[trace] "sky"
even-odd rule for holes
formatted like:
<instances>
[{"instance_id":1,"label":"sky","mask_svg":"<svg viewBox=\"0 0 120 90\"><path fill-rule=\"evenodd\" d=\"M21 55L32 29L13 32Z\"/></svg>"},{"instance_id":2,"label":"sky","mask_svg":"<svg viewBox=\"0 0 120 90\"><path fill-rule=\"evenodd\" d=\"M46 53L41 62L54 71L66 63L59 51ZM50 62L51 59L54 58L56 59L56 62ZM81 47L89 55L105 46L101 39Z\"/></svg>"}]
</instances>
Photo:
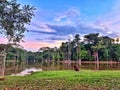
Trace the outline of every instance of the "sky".
<instances>
[{"instance_id":1,"label":"sky","mask_svg":"<svg viewBox=\"0 0 120 90\"><path fill-rule=\"evenodd\" d=\"M115 38L120 38L120 0L18 0L16 1L22 5L24 5L29 4L27 5L35 6L36 10L35 11L35 18L34 16L31 22L31 25L27 25L26 27L29 31L30 32L25 32L25 37L22 39L26 42L19 43L27 50L34 51L38 51L39 48L47 46L52 47L58 47L62 44L61 43L66 41L69 39L74 39L72 38L76 35L74 34L80 34L81 38L85 35L91 33L100 33L100 35L107 36L105 35ZM6 43L7 41L3 35L0 35L0 43Z\"/></svg>"}]
</instances>

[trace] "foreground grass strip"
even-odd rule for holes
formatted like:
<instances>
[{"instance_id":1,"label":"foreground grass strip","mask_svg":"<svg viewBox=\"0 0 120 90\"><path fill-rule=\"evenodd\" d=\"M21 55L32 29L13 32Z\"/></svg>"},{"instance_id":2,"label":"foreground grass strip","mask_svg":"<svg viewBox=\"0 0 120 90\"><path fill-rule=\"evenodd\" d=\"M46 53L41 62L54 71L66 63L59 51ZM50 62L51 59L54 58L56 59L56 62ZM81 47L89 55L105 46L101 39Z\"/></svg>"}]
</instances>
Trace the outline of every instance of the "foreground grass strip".
<instances>
[{"instance_id":1,"label":"foreground grass strip","mask_svg":"<svg viewBox=\"0 0 120 90\"><path fill-rule=\"evenodd\" d=\"M82 70L78 72L70 70L64 70L62 71L45 71L34 73L31 75L21 77L19 76L6 76L4 81L0 81L0 90L2 90L3 88L18 87L22 89L20 90L81 90L79 89L88 90L98 90L96 89L103 90L120 90L120 70L116 71L96 71L86 70Z\"/></svg>"}]
</instances>

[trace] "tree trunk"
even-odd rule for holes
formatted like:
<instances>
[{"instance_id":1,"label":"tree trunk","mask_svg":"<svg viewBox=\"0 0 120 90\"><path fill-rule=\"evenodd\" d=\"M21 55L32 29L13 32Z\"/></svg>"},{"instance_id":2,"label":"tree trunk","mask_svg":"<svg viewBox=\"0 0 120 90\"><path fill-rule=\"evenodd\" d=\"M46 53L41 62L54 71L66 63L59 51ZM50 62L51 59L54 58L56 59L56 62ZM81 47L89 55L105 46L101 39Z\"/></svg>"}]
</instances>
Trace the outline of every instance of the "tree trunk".
<instances>
[{"instance_id":1,"label":"tree trunk","mask_svg":"<svg viewBox=\"0 0 120 90\"><path fill-rule=\"evenodd\" d=\"M5 65L6 55L5 50L4 50L0 52L0 78L3 78L5 73Z\"/></svg>"},{"instance_id":2,"label":"tree trunk","mask_svg":"<svg viewBox=\"0 0 120 90\"><path fill-rule=\"evenodd\" d=\"M81 64L81 51L80 53L81 49L82 48L78 47L78 51L79 61L80 66Z\"/></svg>"},{"instance_id":3,"label":"tree trunk","mask_svg":"<svg viewBox=\"0 0 120 90\"><path fill-rule=\"evenodd\" d=\"M93 54L94 58L97 63L99 63L98 51L95 51Z\"/></svg>"},{"instance_id":4,"label":"tree trunk","mask_svg":"<svg viewBox=\"0 0 120 90\"><path fill-rule=\"evenodd\" d=\"M96 55L97 63L99 63L98 51L96 51Z\"/></svg>"}]
</instances>

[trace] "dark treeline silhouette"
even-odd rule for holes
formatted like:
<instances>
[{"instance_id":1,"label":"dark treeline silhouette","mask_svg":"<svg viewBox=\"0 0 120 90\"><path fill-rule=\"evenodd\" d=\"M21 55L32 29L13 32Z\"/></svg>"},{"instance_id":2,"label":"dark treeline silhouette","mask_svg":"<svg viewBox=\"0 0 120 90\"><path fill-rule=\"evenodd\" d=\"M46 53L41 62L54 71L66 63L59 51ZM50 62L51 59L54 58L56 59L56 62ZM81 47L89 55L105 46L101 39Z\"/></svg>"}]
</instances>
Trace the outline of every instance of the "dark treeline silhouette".
<instances>
[{"instance_id":1,"label":"dark treeline silhouette","mask_svg":"<svg viewBox=\"0 0 120 90\"><path fill-rule=\"evenodd\" d=\"M120 59L120 44L114 42L119 42L119 39L118 39L115 41L114 39L107 36L99 36L99 33L90 33L92 34L85 35L83 40L80 39L80 35L78 34L76 34L73 40L68 40L67 42L63 42L59 48L54 47L56 48L44 47L40 48L37 52L32 52L24 50L23 49L10 47L7 51L7 60L12 60L16 58L16 59L21 60L21 61L26 60L27 63L29 60L33 63L34 62L58 61L62 61L66 60L70 61L119 61Z\"/></svg>"}]
</instances>

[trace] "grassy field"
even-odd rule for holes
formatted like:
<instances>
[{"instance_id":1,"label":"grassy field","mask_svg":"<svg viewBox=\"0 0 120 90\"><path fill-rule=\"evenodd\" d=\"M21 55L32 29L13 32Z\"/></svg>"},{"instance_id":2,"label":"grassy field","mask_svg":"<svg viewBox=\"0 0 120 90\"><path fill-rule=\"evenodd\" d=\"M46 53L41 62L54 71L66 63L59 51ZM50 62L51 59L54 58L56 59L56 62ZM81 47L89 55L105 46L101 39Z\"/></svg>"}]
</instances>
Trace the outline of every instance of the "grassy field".
<instances>
[{"instance_id":1,"label":"grassy field","mask_svg":"<svg viewBox=\"0 0 120 90\"><path fill-rule=\"evenodd\" d=\"M21 77L19 76L6 76L5 79L6 80L0 81L0 90L1 90L7 87L7 88L18 87L21 89L19 90L120 90L120 70L116 71L96 71L86 70L82 70L78 72L70 70L65 70L61 71L45 71L34 73L31 75Z\"/></svg>"}]
</instances>

